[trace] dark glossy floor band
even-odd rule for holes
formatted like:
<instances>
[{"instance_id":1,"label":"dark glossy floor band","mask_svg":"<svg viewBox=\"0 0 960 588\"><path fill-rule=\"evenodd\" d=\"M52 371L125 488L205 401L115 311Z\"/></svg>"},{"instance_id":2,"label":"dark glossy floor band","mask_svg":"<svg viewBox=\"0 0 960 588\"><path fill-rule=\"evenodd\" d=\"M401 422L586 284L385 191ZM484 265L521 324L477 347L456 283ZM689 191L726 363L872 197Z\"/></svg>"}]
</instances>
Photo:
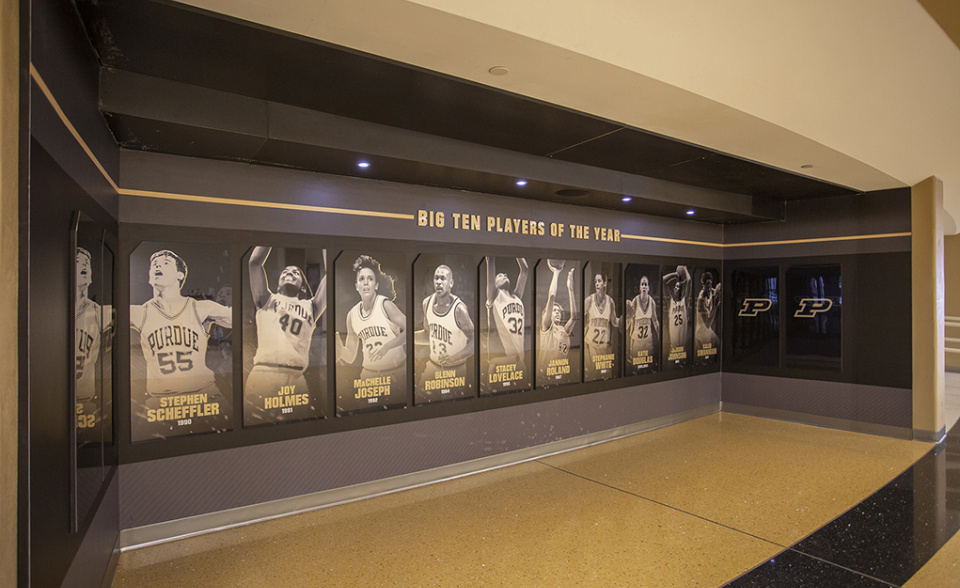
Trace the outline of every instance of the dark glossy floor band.
<instances>
[{"instance_id":1,"label":"dark glossy floor band","mask_svg":"<svg viewBox=\"0 0 960 588\"><path fill-rule=\"evenodd\" d=\"M950 430L945 439L898 477L853 508L775 557L725 585L730 587L779 586L900 586L911 578L960 528L960 422Z\"/></svg>"}]
</instances>

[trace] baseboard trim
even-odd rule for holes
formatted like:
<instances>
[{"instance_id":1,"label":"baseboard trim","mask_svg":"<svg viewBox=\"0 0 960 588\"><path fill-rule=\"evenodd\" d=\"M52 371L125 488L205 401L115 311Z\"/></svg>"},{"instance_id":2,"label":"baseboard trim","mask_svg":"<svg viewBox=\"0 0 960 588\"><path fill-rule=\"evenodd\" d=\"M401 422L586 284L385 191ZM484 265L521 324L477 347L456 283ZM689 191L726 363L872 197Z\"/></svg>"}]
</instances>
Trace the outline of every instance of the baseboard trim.
<instances>
[{"instance_id":1,"label":"baseboard trim","mask_svg":"<svg viewBox=\"0 0 960 588\"><path fill-rule=\"evenodd\" d=\"M907 428L865 422L784 410L725 402L721 402L721 411L760 417L790 421L817 426L888 437L912 440L917 438L914 430Z\"/></svg>"},{"instance_id":2,"label":"baseboard trim","mask_svg":"<svg viewBox=\"0 0 960 588\"><path fill-rule=\"evenodd\" d=\"M110 588L112 585L118 565L121 552L121 541L119 535L118 537L109 560L106 572L101 583L101 588Z\"/></svg>"},{"instance_id":3,"label":"baseboard trim","mask_svg":"<svg viewBox=\"0 0 960 588\"><path fill-rule=\"evenodd\" d=\"M122 530L119 537L120 551L126 551L320 509L442 482L470 475L523 463L676 424L718 412L720 406L712 404L683 412L537 446L409 474L298 496Z\"/></svg>"}]
</instances>

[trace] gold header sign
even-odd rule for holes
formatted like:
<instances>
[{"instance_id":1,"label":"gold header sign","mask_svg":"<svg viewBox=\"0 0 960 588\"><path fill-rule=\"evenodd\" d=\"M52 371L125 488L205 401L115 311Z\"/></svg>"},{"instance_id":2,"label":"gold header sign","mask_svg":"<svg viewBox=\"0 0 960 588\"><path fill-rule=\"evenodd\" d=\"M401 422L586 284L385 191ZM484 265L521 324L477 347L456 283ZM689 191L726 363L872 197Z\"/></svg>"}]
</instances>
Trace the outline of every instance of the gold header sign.
<instances>
[{"instance_id":1,"label":"gold header sign","mask_svg":"<svg viewBox=\"0 0 960 588\"><path fill-rule=\"evenodd\" d=\"M449 213L419 209L416 216L417 226L424 227L481 232L480 231L538 236L546 236L579 240L589 240L611 242L620 242L621 234L619 229L569 223L549 223L539 220L509 217L487 216L483 217L479 214Z\"/></svg>"}]
</instances>

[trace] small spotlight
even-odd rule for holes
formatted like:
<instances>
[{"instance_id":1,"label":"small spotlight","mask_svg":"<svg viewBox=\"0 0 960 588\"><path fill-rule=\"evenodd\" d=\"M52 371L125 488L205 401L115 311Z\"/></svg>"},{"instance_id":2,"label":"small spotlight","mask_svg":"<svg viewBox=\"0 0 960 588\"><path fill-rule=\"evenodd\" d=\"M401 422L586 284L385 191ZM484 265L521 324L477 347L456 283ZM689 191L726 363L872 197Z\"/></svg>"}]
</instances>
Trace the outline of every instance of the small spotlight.
<instances>
[{"instance_id":1,"label":"small spotlight","mask_svg":"<svg viewBox=\"0 0 960 588\"><path fill-rule=\"evenodd\" d=\"M365 161L361 161L357 163L357 166L364 169L369 168L371 164L369 162Z\"/></svg>"},{"instance_id":2,"label":"small spotlight","mask_svg":"<svg viewBox=\"0 0 960 588\"><path fill-rule=\"evenodd\" d=\"M632 197L628 196L623 196L622 199L623 202L630 202L632 201Z\"/></svg>"},{"instance_id":3,"label":"small spotlight","mask_svg":"<svg viewBox=\"0 0 960 588\"><path fill-rule=\"evenodd\" d=\"M520 179L516 181L516 185L519 186L525 186L527 185L527 181L523 179Z\"/></svg>"},{"instance_id":4,"label":"small spotlight","mask_svg":"<svg viewBox=\"0 0 960 588\"><path fill-rule=\"evenodd\" d=\"M691 209L686 211L686 215L691 216L695 214L695 211Z\"/></svg>"}]
</instances>

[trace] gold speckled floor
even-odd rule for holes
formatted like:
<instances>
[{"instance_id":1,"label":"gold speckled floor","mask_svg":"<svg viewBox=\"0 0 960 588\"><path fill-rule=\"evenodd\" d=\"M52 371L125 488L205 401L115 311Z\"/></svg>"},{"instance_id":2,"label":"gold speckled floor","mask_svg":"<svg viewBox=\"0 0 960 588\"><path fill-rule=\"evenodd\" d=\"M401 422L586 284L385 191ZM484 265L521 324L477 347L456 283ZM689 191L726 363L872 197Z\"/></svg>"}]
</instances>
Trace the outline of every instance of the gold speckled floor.
<instances>
[{"instance_id":1,"label":"gold speckled floor","mask_svg":"<svg viewBox=\"0 0 960 588\"><path fill-rule=\"evenodd\" d=\"M527 463L381 497L123 553L113 585L117 587L192 586L656 586L720 586L828 522L899 474L927 451L931 445L724 413L720 413L674 426Z\"/></svg>"}]
</instances>

